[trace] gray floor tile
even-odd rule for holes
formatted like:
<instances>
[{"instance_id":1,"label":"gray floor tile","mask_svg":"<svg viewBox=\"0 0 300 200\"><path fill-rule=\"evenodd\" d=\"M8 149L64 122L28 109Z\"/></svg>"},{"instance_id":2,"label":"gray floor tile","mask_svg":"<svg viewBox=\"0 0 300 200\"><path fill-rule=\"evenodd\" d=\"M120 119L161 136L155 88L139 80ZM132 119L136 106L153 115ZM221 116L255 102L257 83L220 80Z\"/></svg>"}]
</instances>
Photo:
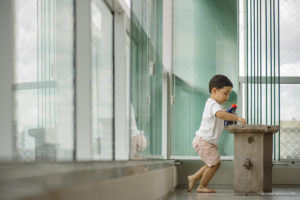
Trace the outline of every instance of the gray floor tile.
<instances>
[{"instance_id":1,"label":"gray floor tile","mask_svg":"<svg viewBox=\"0 0 300 200\"><path fill-rule=\"evenodd\" d=\"M215 188L217 192L218 193L212 194L197 193L195 188L192 192L187 192L186 189L178 189L171 194L165 199L168 200L186 200L184 199L190 200L194 199L209 200L259 200L299 200L300 198L300 189L296 186L290 187L292 186L276 186L278 187L273 187L273 192L271 193L267 193L262 196L235 196L233 190L234 189L221 189Z\"/></svg>"}]
</instances>

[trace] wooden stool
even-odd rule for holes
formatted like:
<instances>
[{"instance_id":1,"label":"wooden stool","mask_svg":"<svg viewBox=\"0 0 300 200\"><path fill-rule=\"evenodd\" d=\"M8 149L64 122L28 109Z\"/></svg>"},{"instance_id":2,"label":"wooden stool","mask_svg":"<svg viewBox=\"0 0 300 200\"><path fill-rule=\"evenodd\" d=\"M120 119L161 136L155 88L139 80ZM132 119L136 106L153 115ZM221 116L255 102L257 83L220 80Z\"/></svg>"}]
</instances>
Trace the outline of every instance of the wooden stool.
<instances>
[{"instance_id":1,"label":"wooden stool","mask_svg":"<svg viewBox=\"0 0 300 200\"><path fill-rule=\"evenodd\" d=\"M236 195L243 195L260 194L263 192L272 192L272 158L273 134L279 130L279 126L255 125L232 125L225 128L230 131L229 132L234 134L234 191Z\"/></svg>"}]
</instances>

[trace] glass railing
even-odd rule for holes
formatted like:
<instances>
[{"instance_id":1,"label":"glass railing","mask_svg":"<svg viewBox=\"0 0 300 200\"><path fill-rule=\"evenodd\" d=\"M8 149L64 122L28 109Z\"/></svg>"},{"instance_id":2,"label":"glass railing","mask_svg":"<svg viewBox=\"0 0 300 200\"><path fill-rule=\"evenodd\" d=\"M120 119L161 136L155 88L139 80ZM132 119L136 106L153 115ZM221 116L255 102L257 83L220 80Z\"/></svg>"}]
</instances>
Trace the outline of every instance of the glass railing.
<instances>
[{"instance_id":1,"label":"glass railing","mask_svg":"<svg viewBox=\"0 0 300 200\"><path fill-rule=\"evenodd\" d=\"M208 86L209 81L215 74L223 74L229 77L234 84L233 91L228 102L223 106L226 108L238 102L238 91L239 91L238 78L238 9L236 0L223 1L211 0L210 1L198 0L187 1L175 0L173 10L173 73L172 80L173 94L175 99L172 111L171 156L196 156L197 154L192 147L192 141L196 131L200 125L203 111L206 100L210 96ZM219 151L222 156L233 156L233 136L224 130L219 142Z\"/></svg>"}]
</instances>

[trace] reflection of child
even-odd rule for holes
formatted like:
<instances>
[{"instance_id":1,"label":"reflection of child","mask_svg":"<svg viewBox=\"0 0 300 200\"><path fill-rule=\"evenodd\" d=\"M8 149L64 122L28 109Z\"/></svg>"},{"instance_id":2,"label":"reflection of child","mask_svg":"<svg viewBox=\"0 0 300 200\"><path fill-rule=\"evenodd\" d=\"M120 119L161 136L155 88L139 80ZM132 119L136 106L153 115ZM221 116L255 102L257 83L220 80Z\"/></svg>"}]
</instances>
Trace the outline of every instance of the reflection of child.
<instances>
[{"instance_id":1,"label":"reflection of child","mask_svg":"<svg viewBox=\"0 0 300 200\"><path fill-rule=\"evenodd\" d=\"M136 154L142 151L146 148L147 144L147 143L146 139L144 135L144 131L140 131L137 127L133 107L131 104L131 152L133 156L134 156L138 155Z\"/></svg>"},{"instance_id":2,"label":"reflection of child","mask_svg":"<svg viewBox=\"0 0 300 200\"><path fill-rule=\"evenodd\" d=\"M202 159L206 164L194 174L188 177L188 191L192 191L195 182L201 179L200 184L196 191L201 193L206 192L210 193L215 192L215 190L207 188L208 183L214 175L220 166L220 156L217 144L224 126L224 120L237 121L243 124L247 124L246 123L245 119L224 111L222 104L224 104L228 99L233 87L232 83L226 76L222 75L216 75L210 80L209 87L209 91L211 95L206 102L202 118L201 125L195 136L193 140L193 147L198 153Z\"/></svg>"}]
</instances>

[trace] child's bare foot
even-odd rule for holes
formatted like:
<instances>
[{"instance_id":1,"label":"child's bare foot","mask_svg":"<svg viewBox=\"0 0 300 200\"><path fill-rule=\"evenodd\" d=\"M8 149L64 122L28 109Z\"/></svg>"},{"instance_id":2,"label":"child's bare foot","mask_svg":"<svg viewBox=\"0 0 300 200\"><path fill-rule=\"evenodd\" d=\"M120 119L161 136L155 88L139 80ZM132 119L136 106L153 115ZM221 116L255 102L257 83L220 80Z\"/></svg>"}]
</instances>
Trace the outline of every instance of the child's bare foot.
<instances>
[{"instance_id":1,"label":"child's bare foot","mask_svg":"<svg viewBox=\"0 0 300 200\"><path fill-rule=\"evenodd\" d=\"M188 176L187 180L188 178L188 190L186 191L190 192L193 188L195 184L195 182L192 177L193 176Z\"/></svg>"},{"instance_id":2,"label":"child's bare foot","mask_svg":"<svg viewBox=\"0 0 300 200\"><path fill-rule=\"evenodd\" d=\"M197 188L197 192L200 193L216 193L216 191L212 189L207 188L207 187L200 186Z\"/></svg>"}]
</instances>

